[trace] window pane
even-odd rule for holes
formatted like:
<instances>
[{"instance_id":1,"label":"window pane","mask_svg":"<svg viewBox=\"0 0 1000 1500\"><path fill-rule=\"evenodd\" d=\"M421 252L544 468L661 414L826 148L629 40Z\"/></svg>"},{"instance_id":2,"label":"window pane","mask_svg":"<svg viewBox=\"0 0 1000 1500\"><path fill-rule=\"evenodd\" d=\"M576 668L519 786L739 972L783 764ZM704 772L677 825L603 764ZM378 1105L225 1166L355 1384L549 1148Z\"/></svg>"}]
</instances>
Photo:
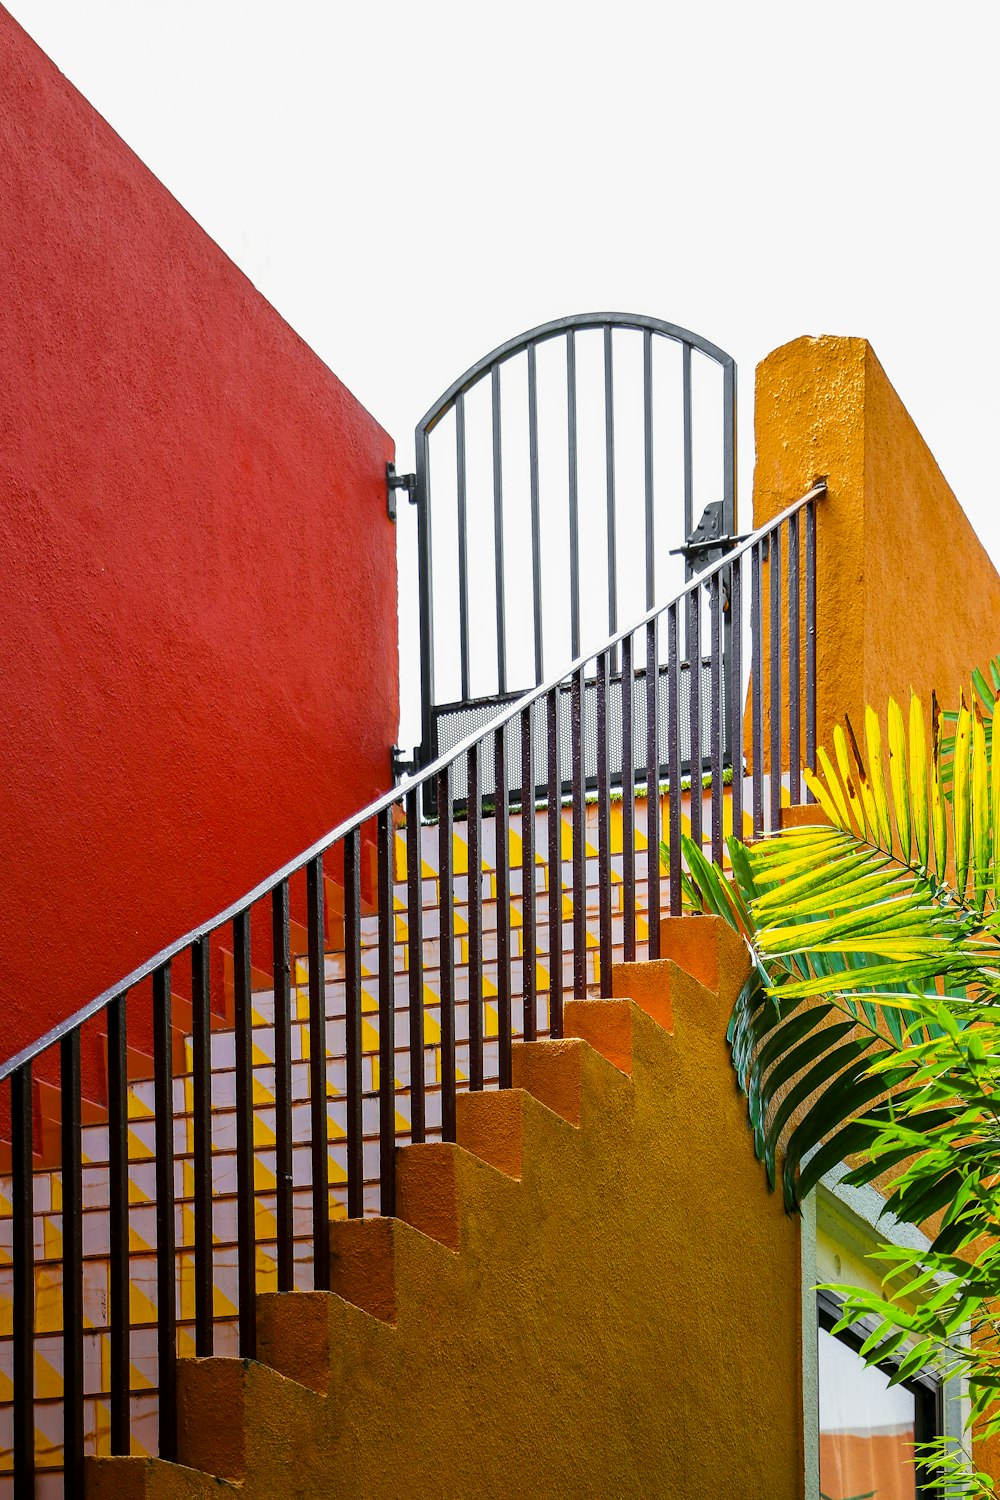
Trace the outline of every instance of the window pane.
<instances>
[{"instance_id":1,"label":"window pane","mask_svg":"<svg viewBox=\"0 0 1000 1500\"><path fill-rule=\"evenodd\" d=\"M857 1354L839 1339L819 1329L820 1490L827 1500L915 1500L916 1484L912 1447L914 1439L915 1397L902 1386L890 1386L887 1376L875 1367L867 1367Z\"/></svg>"}]
</instances>

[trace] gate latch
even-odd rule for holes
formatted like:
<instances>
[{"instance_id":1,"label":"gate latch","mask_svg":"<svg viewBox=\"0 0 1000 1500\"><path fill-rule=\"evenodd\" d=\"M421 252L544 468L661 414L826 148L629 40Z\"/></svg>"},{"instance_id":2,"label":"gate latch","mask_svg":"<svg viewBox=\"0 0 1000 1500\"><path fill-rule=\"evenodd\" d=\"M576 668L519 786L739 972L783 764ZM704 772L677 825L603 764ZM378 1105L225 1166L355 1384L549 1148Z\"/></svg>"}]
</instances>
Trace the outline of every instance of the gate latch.
<instances>
[{"instance_id":1,"label":"gate latch","mask_svg":"<svg viewBox=\"0 0 1000 1500\"><path fill-rule=\"evenodd\" d=\"M672 549L671 555L682 555L690 562L704 567L718 561L744 538L737 536L730 536L723 533L723 501L707 503L699 521L683 547Z\"/></svg>"},{"instance_id":2,"label":"gate latch","mask_svg":"<svg viewBox=\"0 0 1000 1500\"><path fill-rule=\"evenodd\" d=\"M411 503L415 503L416 473L397 474L393 462L387 462L386 467L387 499L387 511L389 519L395 523L397 517L396 491L401 489L406 491Z\"/></svg>"}]
</instances>

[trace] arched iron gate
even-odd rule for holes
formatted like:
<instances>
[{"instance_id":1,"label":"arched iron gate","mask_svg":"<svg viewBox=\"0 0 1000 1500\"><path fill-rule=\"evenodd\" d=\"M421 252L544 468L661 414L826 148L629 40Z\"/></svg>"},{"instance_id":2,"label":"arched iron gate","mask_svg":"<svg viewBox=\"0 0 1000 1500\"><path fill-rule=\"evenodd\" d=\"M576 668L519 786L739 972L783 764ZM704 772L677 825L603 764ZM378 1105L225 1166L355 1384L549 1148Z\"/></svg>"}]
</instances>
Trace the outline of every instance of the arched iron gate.
<instances>
[{"instance_id":1,"label":"arched iron gate","mask_svg":"<svg viewBox=\"0 0 1000 1500\"><path fill-rule=\"evenodd\" d=\"M685 581L720 555L736 536L736 366L731 356L700 336L662 320L640 315L600 312L555 320L531 329L497 348L465 372L427 412L415 429L416 474L391 483L407 487L418 514L421 699L421 742L415 753L416 768L428 764L588 644L664 598L670 555L683 555ZM716 373L714 434L706 437L717 467L710 498L697 494L695 459L706 450L705 426L696 456L696 423L707 404L696 401L699 365ZM681 675L685 701L699 695L706 723L711 710L708 667ZM688 662L703 658L696 623L688 614L685 645ZM606 602L587 586L587 567L606 581ZM612 681L611 713L621 713L621 683ZM472 616L492 618L476 639ZM672 350L672 367L660 363L660 348ZM726 710L725 752L733 740ZM689 770L688 748L683 746L682 765ZM727 619L724 652L730 656Z\"/></svg>"}]
</instances>

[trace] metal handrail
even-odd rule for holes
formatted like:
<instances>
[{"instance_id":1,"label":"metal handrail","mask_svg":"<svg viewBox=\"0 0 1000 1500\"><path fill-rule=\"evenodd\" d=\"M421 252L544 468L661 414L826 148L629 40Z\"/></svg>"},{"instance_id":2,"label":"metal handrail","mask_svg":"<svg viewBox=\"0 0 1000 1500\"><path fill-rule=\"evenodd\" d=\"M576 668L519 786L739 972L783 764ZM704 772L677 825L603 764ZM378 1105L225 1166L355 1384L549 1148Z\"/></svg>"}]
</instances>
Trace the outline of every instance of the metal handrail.
<instances>
[{"instance_id":1,"label":"metal handrail","mask_svg":"<svg viewBox=\"0 0 1000 1500\"><path fill-rule=\"evenodd\" d=\"M807 505L826 494L826 479L818 479L804 495L781 511L770 522L751 533L721 559L696 574L672 600L649 609L635 621L581 655L557 675L518 698L481 729L471 732L449 751L340 824L219 913L172 942L38 1040L0 1065L0 1082L74 1031L124 993L162 969L169 961L244 912L337 843L405 797L428 784L476 745L493 735L586 666L586 662L613 650L661 615L732 566L735 561L760 544Z\"/></svg>"}]
</instances>

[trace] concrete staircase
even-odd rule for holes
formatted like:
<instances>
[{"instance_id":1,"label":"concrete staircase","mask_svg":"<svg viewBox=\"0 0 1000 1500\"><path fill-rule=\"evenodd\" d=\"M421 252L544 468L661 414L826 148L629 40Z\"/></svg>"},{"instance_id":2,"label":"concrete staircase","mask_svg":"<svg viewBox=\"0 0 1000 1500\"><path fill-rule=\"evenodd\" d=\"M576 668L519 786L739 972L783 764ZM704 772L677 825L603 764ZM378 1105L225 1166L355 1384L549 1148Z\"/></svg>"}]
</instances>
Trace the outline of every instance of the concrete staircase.
<instances>
[{"instance_id":1,"label":"concrete staircase","mask_svg":"<svg viewBox=\"0 0 1000 1500\"><path fill-rule=\"evenodd\" d=\"M515 1044L513 1090L460 1096L457 1144L404 1145L398 1153L398 1218L335 1221L331 1257L332 1291L259 1295L259 1359L184 1359L179 1368L179 1463L141 1457L88 1460L87 1500L189 1500L232 1493L263 1500L298 1497L653 1496L791 1500L801 1494L797 1228L763 1184L726 1054L724 1024L748 963L739 938L717 918L696 917L663 922L664 960L615 967L613 1000L570 1000L565 1009L566 1038Z\"/></svg>"},{"instance_id":2,"label":"concrete staircase","mask_svg":"<svg viewBox=\"0 0 1000 1500\"><path fill-rule=\"evenodd\" d=\"M139 1078L128 1088L132 1330L132 1453L156 1453L157 1394L153 1083ZM35 1354L36 1496L61 1493L62 1303L61 1259L62 1229L61 1174L57 1166L39 1165L34 1186L36 1339ZM108 1452L108 1131L98 1112L83 1131L83 1213L86 1427L91 1451ZM233 1030L222 1028L212 1035L215 1347L222 1357L237 1350L235 1043ZM253 1037L257 1284L262 1293L276 1286L273 995L262 987L254 993ZM177 1207L176 1214L178 1338L181 1358L194 1355L192 1051L182 1032L173 1088ZM313 1286L308 1083L308 962L299 957L293 972L293 1153L296 1283L304 1292ZM428 1152L440 1133L440 1032L437 828L421 829ZM329 1101L327 1115L332 1219L345 1215L344 954L332 950L325 959ZM377 1215L378 963L375 920L362 922L365 1214ZM405 833L396 843L395 926L397 1138L407 1155L409 1067ZM9 1489L11 1357L10 1182L0 1175L0 1496ZM485 984L485 1070L488 1086L497 1077L496 947L496 823L485 819L482 872ZM468 849L461 821L454 831L457 1061L460 1085L468 1075ZM522 969L520 816L514 815L509 830L514 1017L521 1015ZM596 993L599 979L596 816L591 806L587 818L587 994ZM572 833L569 808L562 810L563 988L572 995ZM548 1032L549 944L546 900L539 898L536 955L539 1036ZM614 957L622 958L622 825L620 804L614 804L611 829ZM477 1118L508 1118L515 1094L460 1098L462 1130L468 1132ZM640 956L646 948L644 802L636 810L637 941ZM545 860L548 833L540 811L536 831L536 890L545 891L553 875ZM518 1069L535 1066L526 1058L547 1056L541 1043L518 1052ZM481 1138L481 1153L491 1162L498 1148ZM352 1223L342 1233L354 1237L360 1226Z\"/></svg>"}]
</instances>

